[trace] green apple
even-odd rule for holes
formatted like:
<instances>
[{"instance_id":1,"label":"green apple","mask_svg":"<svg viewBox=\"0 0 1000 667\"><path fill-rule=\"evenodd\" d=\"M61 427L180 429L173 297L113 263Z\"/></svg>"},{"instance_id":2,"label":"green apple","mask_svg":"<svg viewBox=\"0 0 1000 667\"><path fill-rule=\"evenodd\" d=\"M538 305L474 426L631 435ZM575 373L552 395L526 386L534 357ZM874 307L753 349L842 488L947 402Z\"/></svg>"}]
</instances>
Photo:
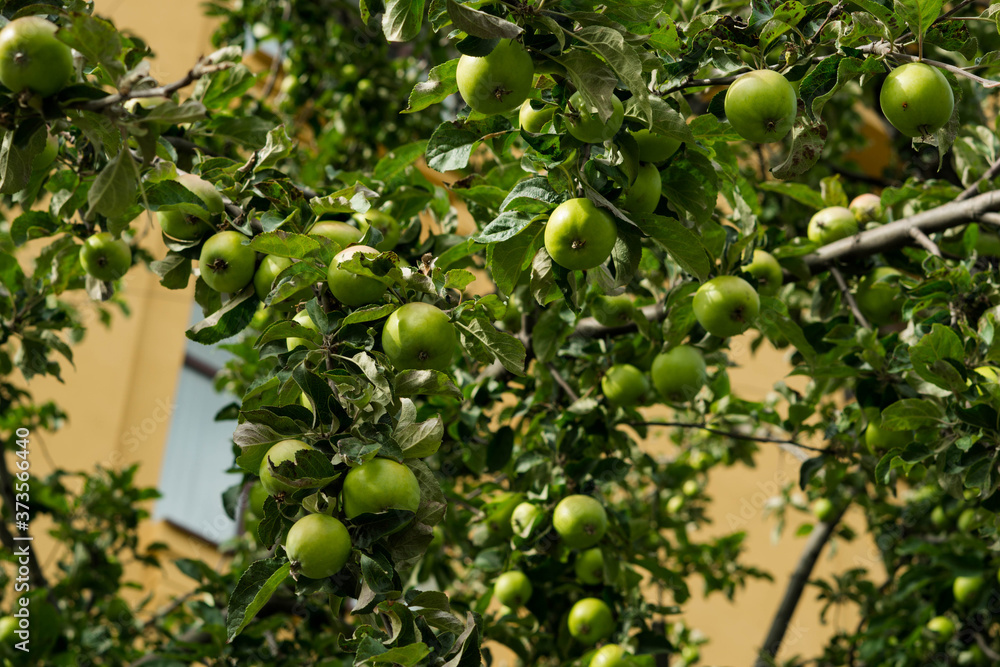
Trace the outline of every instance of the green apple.
<instances>
[{"instance_id":1,"label":"green apple","mask_svg":"<svg viewBox=\"0 0 1000 667\"><path fill-rule=\"evenodd\" d=\"M816 519L824 523L834 517L836 507L828 498L819 498L811 505L811 510Z\"/></svg>"},{"instance_id":2,"label":"green apple","mask_svg":"<svg viewBox=\"0 0 1000 667\"><path fill-rule=\"evenodd\" d=\"M795 120L797 108L797 98L794 88L780 73L770 70L755 70L742 75L727 89L724 105L726 116L735 131L746 140L758 143L770 143L782 140L791 130Z\"/></svg>"},{"instance_id":3,"label":"green apple","mask_svg":"<svg viewBox=\"0 0 1000 667\"><path fill-rule=\"evenodd\" d=\"M926 624L926 628L936 635L939 640L943 643L949 641L954 634L956 629L954 624L948 617L942 616L938 616L933 618Z\"/></svg>"},{"instance_id":4,"label":"green apple","mask_svg":"<svg viewBox=\"0 0 1000 667\"><path fill-rule=\"evenodd\" d=\"M950 120L954 107L954 96L950 83L939 69L922 62L910 62L895 69L886 77L880 92L880 106L887 120L902 134L909 137L921 137L934 134Z\"/></svg>"},{"instance_id":5,"label":"green apple","mask_svg":"<svg viewBox=\"0 0 1000 667\"><path fill-rule=\"evenodd\" d=\"M419 484L413 472L405 465L389 459L377 458L351 469L344 479L343 492L343 509L347 518L352 519L362 514L383 512L392 509L408 510L414 512L420 507L421 493Z\"/></svg>"},{"instance_id":6,"label":"green apple","mask_svg":"<svg viewBox=\"0 0 1000 667\"><path fill-rule=\"evenodd\" d=\"M226 207L222 196L213 184L203 179L196 175L182 172L177 175L176 181L201 199L210 215L214 216L221 215Z\"/></svg>"},{"instance_id":7,"label":"green apple","mask_svg":"<svg viewBox=\"0 0 1000 667\"><path fill-rule=\"evenodd\" d=\"M595 585L603 583L604 577L604 561L603 554L600 548L595 547L586 550L578 555L574 564L574 569L578 581L583 584L588 585Z\"/></svg>"},{"instance_id":8,"label":"green apple","mask_svg":"<svg viewBox=\"0 0 1000 667\"><path fill-rule=\"evenodd\" d=\"M212 227L204 221L194 216L188 216L179 211L172 211L164 210L157 213L157 218L163 232L168 237L179 240L199 240L212 231Z\"/></svg>"},{"instance_id":9,"label":"green apple","mask_svg":"<svg viewBox=\"0 0 1000 667\"><path fill-rule=\"evenodd\" d=\"M341 249L347 248L349 246L360 241L363 235L361 230L347 223L338 221L323 221L315 224L309 231L309 235L314 235L321 236L328 239Z\"/></svg>"},{"instance_id":10,"label":"green apple","mask_svg":"<svg viewBox=\"0 0 1000 667\"><path fill-rule=\"evenodd\" d=\"M284 546L287 555L292 564L292 571L312 579L321 579L329 577L341 570L346 564L351 554L352 545L349 533L343 524L336 518L322 514L308 514L295 522L288 531Z\"/></svg>"},{"instance_id":11,"label":"green apple","mask_svg":"<svg viewBox=\"0 0 1000 667\"><path fill-rule=\"evenodd\" d=\"M881 201L881 197L872 193L864 193L852 199L848 206L849 209L854 215L859 224L871 222L881 222L884 214L884 210Z\"/></svg>"},{"instance_id":12,"label":"green apple","mask_svg":"<svg viewBox=\"0 0 1000 667\"><path fill-rule=\"evenodd\" d=\"M700 391L707 381L707 373L705 361L700 351L692 346L682 345L657 355L654 359L651 368L652 383L662 397L670 401L689 401Z\"/></svg>"},{"instance_id":13,"label":"green apple","mask_svg":"<svg viewBox=\"0 0 1000 667\"><path fill-rule=\"evenodd\" d=\"M388 287L383 283L373 278L356 274L340 268L340 263L348 260L355 255L360 253L367 257L375 257L379 254L378 250L369 246L351 246L338 253L330 264L327 281L331 294L342 303L351 307L357 307L374 303L381 301Z\"/></svg>"},{"instance_id":14,"label":"green apple","mask_svg":"<svg viewBox=\"0 0 1000 667\"><path fill-rule=\"evenodd\" d=\"M598 144L610 139L617 133L623 123L624 115L624 108L622 102L615 96L611 95L612 115L605 121L600 118L597 108L586 103L581 93L576 91L569 99L572 111L564 115L566 128L570 135L582 142Z\"/></svg>"},{"instance_id":15,"label":"green apple","mask_svg":"<svg viewBox=\"0 0 1000 667\"><path fill-rule=\"evenodd\" d=\"M18 619L12 616L4 616L0 618L0 647L6 647L14 644L15 632L18 628Z\"/></svg>"},{"instance_id":16,"label":"green apple","mask_svg":"<svg viewBox=\"0 0 1000 667\"><path fill-rule=\"evenodd\" d=\"M292 264L291 259L274 255L267 255L261 262L254 275L253 282L256 295L262 301L264 301L273 288L273 283L281 272Z\"/></svg>"},{"instance_id":17,"label":"green apple","mask_svg":"<svg viewBox=\"0 0 1000 667\"><path fill-rule=\"evenodd\" d=\"M56 38L57 26L41 16L26 16L10 21L0 32L0 83L16 94L26 89L45 97L52 95L62 89L70 80L75 72L71 47Z\"/></svg>"},{"instance_id":18,"label":"green apple","mask_svg":"<svg viewBox=\"0 0 1000 667\"><path fill-rule=\"evenodd\" d=\"M522 537L526 537L538 527L544 519L545 514L542 509L529 502L522 502L515 507L511 515L511 525L513 533Z\"/></svg>"},{"instance_id":19,"label":"green apple","mask_svg":"<svg viewBox=\"0 0 1000 667\"><path fill-rule=\"evenodd\" d=\"M840 206L833 206L822 209L813 215L808 225L807 234L809 240L821 245L826 245L838 240L852 236L858 233L858 222L854 215L848 208Z\"/></svg>"},{"instance_id":20,"label":"green apple","mask_svg":"<svg viewBox=\"0 0 1000 667\"><path fill-rule=\"evenodd\" d=\"M655 164L660 164L665 161L675 153L681 144L679 140L664 136L653 132L647 129L641 129L637 131L630 131L638 146L640 161Z\"/></svg>"},{"instance_id":21,"label":"green apple","mask_svg":"<svg viewBox=\"0 0 1000 667\"><path fill-rule=\"evenodd\" d=\"M755 277L758 282L758 291L760 295L773 296L778 293L783 283L783 273L780 265L774 256L764 250L754 249L752 261L744 267L745 271Z\"/></svg>"},{"instance_id":22,"label":"green apple","mask_svg":"<svg viewBox=\"0 0 1000 667\"><path fill-rule=\"evenodd\" d=\"M971 507L963 510L960 514L957 520L957 526L960 532L965 533L971 533L978 529L981 521L980 517L976 509Z\"/></svg>"},{"instance_id":23,"label":"green apple","mask_svg":"<svg viewBox=\"0 0 1000 667\"><path fill-rule=\"evenodd\" d=\"M587 645L593 645L610 636L614 629L614 620L611 610L604 601L596 598L584 598L574 604L569 613L568 620L568 627L571 635L579 641Z\"/></svg>"},{"instance_id":24,"label":"green apple","mask_svg":"<svg viewBox=\"0 0 1000 667\"><path fill-rule=\"evenodd\" d=\"M749 328L759 313L760 303L758 294L749 283L739 277L726 275L714 278L701 285L693 298L693 308L696 319L706 331L713 335L723 338L740 334Z\"/></svg>"},{"instance_id":25,"label":"green apple","mask_svg":"<svg viewBox=\"0 0 1000 667\"><path fill-rule=\"evenodd\" d=\"M394 368L398 371L413 369L432 369L444 372L448 371L457 347L457 337L454 326L446 313L432 305L421 302L409 302L391 313L384 325L381 336L383 350Z\"/></svg>"},{"instance_id":26,"label":"green apple","mask_svg":"<svg viewBox=\"0 0 1000 667\"><path fill-rule=\"evenodd\" d=\"M956 600L959 604L967 605L975 601L982 589L985 583L983 575L976 575L972 576L960 576L955 578L953 582L953 593Z\"/></svg>"},{"instance_id":27,"label":"green apple","mask_svg":"<svg viewBox=\"0 0 1000 667\"><path fill-rule=\"evenodd\" d=\"M682 495L675 495L670 497L665 505L665 509L668 515L673 516L679 513L685 504L686 498Z\"/></svg>"},{"instance_id":28,"label":"green apple","mask_svg":"<svg viewBox=\"0 0 1000 667\"><path fill-rule=\"evenodd\" d=\"M890 267L878 267L859 281L855 296L856 303L863 314L873 326L880 326L898 320L902 309L902 294L896 278L903 275L900 271Z\"/></svg>"},{"instance_id":29,"label":"green apple","mask_svg":"<svg viewBox=\"0 0 1000 667\"><path fill-rule=\"evenodd\" d=\"M544 244L553 261L568 270L587 270L595 268L607 262L617 239L617 227L610 214L585 198L576 198L565 201L553 210L544 228Z\"/></svg>"},{"instance_id":30,"label":"green apple","mask_svg":"<svg viewBox=\"0 0 1000 667\"><path fill-rule=\"evenodd\" d=\"M865 442L871 452L875 454L882 453L894 448L902 448L909 444L913 441L913 433L910 431L894 431L881 428L881 414L875 419L870 420L865 431Z\"/></svg>"},{"instance_id":31,"label":"green apple","mask_svg":"<svg viewBox=\"0 0 1000 667\"><path fill-rule=\"evenodd\" d=\"M930 515L930 519L933 526L939 529L943 528L947 523L947 515L944 509L940 505L934 507Z\"/></svg>"},{"instance_id":32,"label":"green apple","mask_svg":"<svg viewBox=\"0 0 1000 667\"><path fill-rule=\"evenodd\" d=\"M540 133L544 127L553 117L556 110L556 106L549 104L545 104L537 109L532 106L532 100L529 99L524 101L519 112L519 126L522 130L533 133Z\"/></svg>"},{"instance_id":33,"label":"green apple","mask_svg":"<svg viewBox=\"0 0 1000 667\"><path fill-rule=\"evenodd\" d=\"M644 374L634 366L622 363L614 365L608 369L601 381L601 388L604 395L610 404L622 406L632 406L639 402L648 390L648 382Z\"/></svg>"},{"instance_id":34,"label":"green apple","mask_svg":"<svg viewBox=\"0 0 1000 667\"><path fill-rule=\"evenodd\" d=\"M623 192L622 207L631 213L650 214L654 212L660 200L662 186L660 172L653 164L643 162L640 166L634 183Z\"/></svg>"},{"instance_id":35,"label":"green apple","mask_svg":"<svg viewBox=\"0 0 1000 667\"><path fill-rule=\"evenodd\" d=\"M506 113L520 106L527 98L533 84L534 66L529 54L519 43L509 40L502 40L488 55L480 57L461 55L456 70L456 79L460 95L473 110L486 115Z\"/></svg>"},{"instance_id":36,"label":"green apple","mask_svg":"<svg viewBox=\"0 0 1000 667\"><path fill-rule=\"evenodd\" d=\"M959 667L980 666L984 666L988 664L987 658L980 647L976 644L973 644L958 654L956 663Z\"/></svg>"},{"instance_id":37,"label":"green apple","mask_svg":"<svg viewBox=\"0 0 1000 667\"><path fill-rule=\"evenodd\" d=\"M494 586L494 596L503 604L513 609L517 609L525 605L531 597L533 590L531 580L521 571L509 571L500 575L496 580Z\"/></svg>"},{"instance_id":38,"label":"green apple","mask_svg":"<svg viewBox=\"0 0 1000 667\"><path fill-rule=\"evenodd\" d=\"M199 260L202 280L213 290L223 293L237 293L252 282L255 272L256 252L242 242L247 238L237 231L225 231L213 235L203 245Z\"/></svg>"},{"instance_id":39,"label":"green apple","mask_svg":"<svg viewBox=\"0 0 1000 667\"><path fill-rule=\"evenodd\" d=\"M291 493L302 487L293 486L274 477L273 472L280 464L286 461L294 462L298 452L314 449L302 440L292 439L280 441L270 447L260 465L259 474L262 486L269 495L276 495L280 493Z\"/></svg>"},{"instance_id":40,"label":"green apple","mask_svg":"<svg viewBox=\"0 0 1000 667\"><path fill-rule=\"evenodd\" d=\"M318 326L313 321L306 310L301 310L292 318L294 322L308 329L319 332ZM289 352L300 346L309 347L311 343L304 338L296 337L290 337L286 339L286 347Z\"/></svg>"},{"instance_id":41,"label":"green apple","mask_svg":"<svg viewBox=\"0 0 1000 667\"><path fill-rule=\"evenodd\" d=\"M613 296L600 295L595 298L591 306L591 313L598 323L604 326L613 327L621 326L632 323L635 312L635 307L631 298L627 293Z\"/></svg>"},{"instance_id":42,"label":"green apple","mask_svg":"<svg viewBox=\"0 0 1000 667\"><path fill-rule=\"evenodd\" d=\"M556 506L553 516L553 526L566 545L572 548L581 549L590 548L599 542L606 532L608 523L607 514L601 503L591 496L577 494L564 497Z\"/></svg>"},{"instance_id":43,"label":"green apple","mask_svg":"<svg viewBox=\"0 0 1000 667\"><path fill-rule=\"evenodd\" d=\"M695 497L701 490L701 486L696 479L689 479L684 482L681 489L684 496L689 497Z\"/></svg>"},{"instance_id":44,"label":"green apple","mask_svg":"<svg viewBox=\"0 0 1000 667\"><path fill-rule=\"evenodd\" d=\"M607 644L595 652L590 661L589 667L625 667L626 663L625 660L626 652L622 647L616 644Z\"/></svg>"},{"instance_id":45,"label":"green apple","mask_svg":"<svg viewBox=\"0 0 1000 667\"><path fill-rule=\"evenodd\" d=\"M80 250L79 256L81 264L87 274L101 281L111 281L119 279L127 272L131 265L131 250L127 242L121 239L115 239L109 232L99 232L87 238Z\"/></svg>"}]
</instances>

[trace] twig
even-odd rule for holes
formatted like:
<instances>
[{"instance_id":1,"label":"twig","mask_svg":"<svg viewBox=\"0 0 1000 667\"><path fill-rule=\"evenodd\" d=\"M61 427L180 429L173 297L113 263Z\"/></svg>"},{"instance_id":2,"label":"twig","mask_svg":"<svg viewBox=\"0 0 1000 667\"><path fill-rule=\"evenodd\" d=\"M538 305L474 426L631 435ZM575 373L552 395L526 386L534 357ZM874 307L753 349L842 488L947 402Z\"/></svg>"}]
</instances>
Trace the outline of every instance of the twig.
<instances>
[{"instance_id":1,"label":"twig","mask_svg":"<svg viewBox=\"0 0 1000 667\"><path fill-rule=\"evenodd\" d=\"M995 664L1000 660L1000 655L990 647L980 632L976 632L974 636L977 643L985 656Z\"/></svg>"},{"instance_id":2,"label":"twig","mask_svg":"<svg viewBox=\"0 0 1000 667\"><path fill-rule=\"evenodd\" d=\"M858 323L866 329L871 329L872 327L860 310L856 301L850 291L843 276L837 267L831 266L829 270L835 279Z\"/></svg>"},{"instance_id":3,"label":"twig","mask_svg":"<svg viewBox=\"0 0 1000 667\"><path fill-rule=\"evenodd\" d=\"M897 60L903 60L911 62L922 62L952 72L957 76L961 76L972 80L987 88L992 88L1000 86L1000 81L995 81L978 76L962 68L939 61L927 59L912 55L895 52L886 54Z\"/></svg>"},{"instance_id":4,"label":"twig","mask_svg":"<svg viewBox=\"0 0 1000 667\"><path fill-rule=\"evenodd\" d=\"M911 228L909 231L910 235L916 240L916 242L927 250L932 254L938 257L943 256L938 246L922 231L918 228Z\"/></svg>"},{"instance_id":5,"label":"twig","mask_svg":"<svg viewBox=\"0 0 1000 667\"><path fill-rule=\"evenodd\" d=\"M616 326L606 326L599 323L592 317L587 317L579 320L576 327L571 335L575 337L607 338L635 331L637 327L634 322ZM640 311L650 322L659 322L666 318L667 312L662 302L656 304L642 307Z\"/></svg>"},{"instance_id":6,"label":"twig","mask_svg":"<svg viewBox=\"0 0 1000 667\"><path fill-rule=\"evenodd\" d=\"M830 9L822 24L817 29L809 41L814 42L820 37L823 30L828 25L830 21L837 17L843 10L844 6L844 2L839 2Z\"/></svg>"},{"instance_id":7,"label":"twig","mask_svg":"<svg viewBox=\"0 0 1000 667\"><path fill-rule=\"evenodd\" d=\"M994 179L1000 172L1000 157L998 157L990 166L986 172L978 179L961 193L954 201L962 201L968 199L976 194L980 185L985 182Z\"/></svg>"},{"instance_id":8,"label":"twig","mask_svg":"<svg viewBox=\"0 0 1000 667\"><path fill-rule=\"evenodd\" d=\"M814 275L841 261L863 257L894 249L913 242L909 229L918 228L927 235L980 220L984 214L1000 209L1000 191L992 191L961 201L955 201L878 227L826 245L802 259Z\"/></svg>"},{"instance_id":9,"label":"twig","mask_svg":"<svg viewBox=\"0 0 1000 667\"><path fill-rule=\"evenodd\" d=\"M815 452L826 455L831 455L831 450L823 449L802 444L794 440L749 435L734 431L728 431L714 428L701 423L649 421L642 421L640 422L628 422L629 426L655 426L700 429L710 433L735 439L763 443L786 445Z\"/></svg>"},{"instance_id":10,"label":"twig","mask_svg":"<svg viewBox=\"0 0 1000 667\"><path fill-rule=\"evenodd\" d=\"M788 626L814 567L823 548L830 538L847 508L843 507L829 522L819 522L810 536L797 565L790 578L789 585L777 610L760 652L753 667L768 667L774 664L774 659L779 649Z\"/></svg>"},{"instance_id":11,"label":"twig","mask_svg":"<svg viewBox=\"0 0 1000 667\"><path fill-rule=\"evenodd\" d=\"M206 57L201 57L183 78L173 83L153 88L121 91L101 98L83 103L78 108L93 111L99 111L134 98L167 97L197 80L209 74L230 68L234 63L229 62L211 63Z\"/></svg>"},{"instance_id":12,"label":"twig","mask_svg":"<svg viewBox=\"0 0 1000 667\"><path fill-rule=\"evenodd\" d=\"M568 384L551 362L547 367L554 379L561 389L565 392L572 402L579 400L579 397L573 389Z\"/></svg>"}]
</instances>

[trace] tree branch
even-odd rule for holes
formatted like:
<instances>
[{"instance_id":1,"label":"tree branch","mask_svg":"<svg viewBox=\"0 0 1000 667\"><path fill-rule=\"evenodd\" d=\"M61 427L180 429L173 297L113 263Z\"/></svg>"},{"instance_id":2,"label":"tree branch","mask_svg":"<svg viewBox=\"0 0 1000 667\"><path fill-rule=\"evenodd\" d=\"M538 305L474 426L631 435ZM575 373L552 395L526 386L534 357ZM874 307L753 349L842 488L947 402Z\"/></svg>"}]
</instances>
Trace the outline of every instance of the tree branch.
<instances>
[{"instance_id":1,"label":"tree branch","mask_svg":"<svg viewBox=\"0 0 1000 667\"><path fill-rule=\"evenodd\" d=\"M229 68L234 64L230 62L212 63L205 57L201 57L183 78L175 82L157 87L144 89L120 91L102 98L85 102L77 107L81 109L93 111L99 111L134 98L167 97L197 80L209 74Z\"/></svg>"},{"instance_id":2,"label":"tree branch","mask_svg":"<svg viewBox=\"0 0 1000 667\"><path fill-rule=\"evenodd\" d=\"M618 326L607 326L600 324L594 317L587 317L579 320L576 327L571 335L575 337L607 338L635 331L637 327L634 323L629 323ZM658 303L640 308L644 316L652 322L660 322L668 315L663 303Z\"/></svg>"},{"instance_id":3,"label":"tree branch","mask_svg":"<svg viewBox=\"0 0 1000 667\"><path fill-rule=\"evenodd\" d=\"M942 253L936 244L922 231L918 228L911 228L909 232L916 242L929 252L938 257L942 257Z\"/></svg>"},{"instance_id":4,"label":"tree branch","mask_svg":"<svg viewBox=\"0 0 1000 667\"><path fill-rule=\"evenodd\" d=\"M805 445L790 439L782 439L750 435L734 431L728 431L714 428L702 423L647 421L629 422L629 426L656 426L699 429L713 434L740 440L783 445L813 451L827 456L833 453L829 450Z\"/></svg>"},{"instance_id":5,"label":"tree branch","mask_svg":"<svg viewBox=\"0 0 1000 667\"><path fill-rule=\"evenodd\" d=\"M1000 158L997 158L991 165L985 173L957 197L955 201L963 201L977 194L979 186L983 183L991 180L1000 174Z\"/></svg>"},{"instance_id":6,"label":"tree branch","mask_svg":"<svg viewBox=\"0 0 1000 667\"><path fill-rule=\"evenodd\" d=\"M14 493L15 491L10 472L7 465L6 457L7 449L0 449L0 498L9 509L11 521L13 520L16 509ZM34 542L30 540L31 554L28 559L28 564L33 582L33 588L48 588L48 582L41 569L34 546ZM30 537L28 529L18 529L19 536L25 538ZM13 536L9 535L11 544L15 543ZM3 531L8 532L5 525Z\"/></svg>"},{"instance_id":7,"label":"tree branch","mask_svg":"<svg viewBox=\"0 0 1000 667\"><path fill-rule=\"evenodd\" d=\"M842 274L836 267L831 266L830 271L837 283L849 307L860 325L866 329L872 329L871 325L861 311L854 297L850 291Z\"/></svg>"},{"instance_id":8,"label":"tree branch","mask_svg":"<svg viewBox=\"0 0 1000 667\"><path fill-rule=\"evenodd\" d=\"M553 378L557 384L567 395L572 402L576 402L580 398L573 389L572 389L553 364L549 363L547 367Z\"/></svg>"},{"instance_id":9,"label":"tree branch","mask_svg":"<svg viewBox=\"0 0 1000 667\"><path fill-rule=\"evenodd\" d=\"M910 229L915 228L926 234L938 232L979 220L985 213L1000 210L1000 191L992 191L961 201L955 201L826 245L803 258L812 273L820 273L840 261L859 258L897 248L914 242Z\"/></svg>"},{"instance_id":10,"label":"tree branch","mask_svg":"<svg viewBox=\"0 0 1000 667\"><path fill-rule=\"evenodd\" d=\"M845 506L828 522L819 522L810 537L796 567L791 576L787 589L775 615L754 667L769 667L774 664L774 660L807 582L823 548L828 541L846 510Z\"/></svg>"}]
</instances>

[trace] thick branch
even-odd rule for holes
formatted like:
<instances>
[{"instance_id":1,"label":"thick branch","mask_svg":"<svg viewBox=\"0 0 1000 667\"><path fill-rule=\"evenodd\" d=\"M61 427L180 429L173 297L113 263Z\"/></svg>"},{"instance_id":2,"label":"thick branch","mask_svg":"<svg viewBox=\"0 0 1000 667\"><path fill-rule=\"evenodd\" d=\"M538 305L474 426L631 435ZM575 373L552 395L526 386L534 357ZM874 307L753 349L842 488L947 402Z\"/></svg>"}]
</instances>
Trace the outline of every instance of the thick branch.
<instances>
[{"instance_id":1,"label":"thick branch","mask_svg":"<svg viewBox=\"0 0 1000 667\"><path fill-rule=\"evenodd\" d=\"M846 507L838 512L829 522L819 522L811 534L797 565L791 576L788 587L775 615L768 633L754 667L769 667L774 664L774 660L802 593L823 548L833 533L844 513Z\"/></svg>"},{"instance_id":2,"label":"thick branch","mask_svg":"<svg viewBox=\"0 0 1000 667\"><path fill-rule=\"evenodd\" d=\"M813 274L820 273L839 261L859 258L894 249L914 242L910 230L915 228L926 234L939 232L971 222L977 221L985 213L1000 209L1000 190L976 196L963 201L956 201L858 234L824 246L803 259Z\"/></svg>"},{"instance_id":3,"label":"thick branch","mask_svg":"<svg viewBox=\"0 0 1000 667\"><path fill-rule=\"evenodd\" d=\"M13 480L7 465L6 456L6 450L0 449L0 498L9 509L12 521L16 511ZM38 560L37 553L34 549L34 542L25 542L32 545L31 554L28 559L28 565L31 573L33 588L48 588L48 582L42 571ZM28 529L18 529L19 536L23 538L30 538ZM10 540L12 545L15 539L11 535Z\"/></svg>"},{"instance_id":4,"label":"thick branch","mask_svg":"<svg viewBox=\"0 0 1000 667\"><path fill-rule=\"evenodd\" d=\"M167 97L197 80L209 74L229 68L234 64L230 62L212 63L202 56L183 78L175 82L154 88L121 91L102 98L86 102L78 107L86 110L99 111L134 98Z\"/></svg>"}]
</instances>

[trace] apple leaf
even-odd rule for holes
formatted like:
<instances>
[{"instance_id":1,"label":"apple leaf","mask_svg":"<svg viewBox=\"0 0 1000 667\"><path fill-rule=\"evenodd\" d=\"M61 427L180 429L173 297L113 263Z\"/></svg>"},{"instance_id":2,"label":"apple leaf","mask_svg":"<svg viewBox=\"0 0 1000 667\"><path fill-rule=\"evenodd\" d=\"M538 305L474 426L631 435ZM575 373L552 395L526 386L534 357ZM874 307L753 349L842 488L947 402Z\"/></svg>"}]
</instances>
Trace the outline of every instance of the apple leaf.
<instances>
[{"instance_id":1,"label":"apple leaf","mask_svg":"<svg viewBox=\"0 0 1000 667\"><path fill-rule=\"evenodd\" d=\"M429 72L427 81L416 83L409 96L407 108L400 113L407 114L418 112L434 104L442 102L458 90L456 76L458 59L455 58L432 68Z\"/></svg>"},{"instance_id":2,"label":"apple leaf","mask_svg":"<svg viewBox=\"0 0 1000 667\"><path fill-rule=\"evenodd\" d=\"M404 42L414 39L421 30L426 0L387 0L385 10L382 19L382 28L387 40L391 42Z\"/></svg>"},{"instance_id":3,"label":"apple leaf","mask_svg":"<svg viewBox=\"0 0 1000 667\"><path fill-rule=\"evenodd\" d=\"M942 0L894 0L893 4L895 12L906 24L922 46L923 38L934 21L940 15L943 4Z\"/></svg>"},{"instance_id":4,"label":"apple leaf","mask_svg":"<svg viewBox=\"0 0 1000 667\"><path fill-rule=\"evenodd\" d=\"M771 170L775 178L784 180L798 177L807 172L814 166L821 156L827 137L827 126L821 122L814 124L804 124L798 121L793 129L791 147L785 161Z\"/></svg>"},{"instance_id":5,"label":"apple leaf","mask_svg":"<svg viewBox=\"0 0 1000 667\"><path fill-rule=\"evenodd\" d=\"M925 427L939 427L945 420L945 416L941 408L936 402L926 399L901 399L885 408L882 412L882 428L893 431L913 430Z\"/></svg>"},{"instance_id":6,"label":"apple leaf","mask_svg":"<svg viewBox=\"0 0 1000 667\"><path fill-rule=\"evenodd\" d=\"M235 335L247 327L257 309L258 303L252 283L232 297L220 309L185 332L190 340L207 345L212 345Z\"/></svg>"},{"instance_id":7,"label":"apple leaf","mask_svg":"<svg viewBox=\"0 0 1000 667\"><path fill-rule=\"evenodd\" d=\"M605 122L611 117L613 110L611 98L619 78L612 69L592 53L578 48L574 48L552 58L566 69L567 75L580 93L587 105L596 109L601 120Z\"/></svg>"},{"instance_id":8,"label":"apple leaf","mask_svg":"<svg viewBox=\"0 0 1000 667\"><path fill-rule=\"evenodd\" d=\"M960 394L965 388L965 378L957 368L964 362L965 354L963 345L957 334L950 328L940 324L934 324L930 332L924 335L910 350L910 359L917 374L925 380L937 386Z\"/></svg>"},{"instance_id":9,"label":"apple leaf","mask_svg":"<svg viewBox=\"0 0 1000 667\"><path fill-rule=\"evenodd\" d=\"M497 330L491 321L483 315L478 314L470 320L456 322L464 347L475 357L486 363L491 363L495 357L507 370L515 375L523 377L526 352L523 344L511 334ZM480 354L484 349L489 356Z\"/></svg>"},{"instance_id":10,"label":"apple leaf","mask_svg":"<svg viewBox=\"0 0 1000 667\"><path fill-rule=\"evenodd\" d=\"M298 259L303 259L319 251L320 245L318 241L303 234L291 233L278 230L255 235L249 245L255 251L277 256Z\"/></svg>"},{"instance_id":11,"label":"apple leaf","mask_svg":"<svg viewBox=\"0 0 1000 667\"><path fill-rule=\"evenodd\" d=\"M34 159L45 148L47 133L45 126L39 119L33 119L19 124L14 131L4 132L0 148L0 193L11 194L19 191L27 186L31 177Z\"/></svg>"},{"instance_id":12,"label":"apple leaf","mask_svg":"<svg viewBox=\"0 0 1000 667\"><path fill-rule=\"evenodd\" d=\"M454 26L468 35L485 39L513 39L523 32L522 28L513 23L499 17L479 11L451 0L447 0L447 12Z\"/></svg>"},{"instance_id":13,"label":"apple leaf","mask_svg":"<svg viewBox=\"0 0 1000 667\"><path fill-rule=\"evenodd\" d=\"M242 575L229 600L227 620L227 642L232 642L263 607L290 573L291 564L286 559L273 558L254 562Z\"/></svg>"},{"instance_id":14,"label":"apple leaf","mask_svg":"<svg viewBox=\"0 0 1000 667\"><path fill-rule=\"evenodd\" d=\"M707 279L711 270L709 254L699 237L675 218L652 214L632 216L641 231L663 247L678 264L681 268L702 281Z\"/></svg>"},{"instance_id":15,"label":"apple leaf","mask_svg":"<svg viewBox=\"0 0 1000 667\"><path fill-rule=\"evenodd\" d=\"M101 171L95 179L88 193L88 217L92 217L95 213L111 218L116 217L135 202L138 183L138 172L130 151L124 147ZM3 144L6 148L9 135L5 135Z\"/></svg>"},{"instance_id":16,"label":"apple leaf","mask_svg":"<svg viewBox=\"0 0 1000 667\"><path fill-rule=\"evenodd\" d=\"M617 76L632 93L630 100L638 117L648 121L652 119L648 89L642 77L643 66L636 48L626 42L621 32L611 27L590 25L575 31L573 37L599 56L610 66ZM598 113L602 120L607 120L608 116Z\"/></svg>"},{"instance_id":17,"label":"apple leaf","mask_svg":"<svg viewBox=\"0 0 1000 667\"><path fill-rule=\"evenodd\" d=\"M398 396L433 395L451 396L458 399L462 399L462 393L454 384L447 374L434 370L407 370L395 375L395 391Z\"/></svg>"},{"instance_id":18,"label":"apple leaf","mask_svg":"<svg viewBox=\"0 0 1000 667\"><path fill-rule=\"evenodd\" d=\"M429 140L425 156L428 164L432 169L443 172L465 168L473 151L487 135L512 131L512 127L507 119L500 115L496 115L480 120L465 120L447 121L439 125Z\"/></svg>"}]
</instances>

